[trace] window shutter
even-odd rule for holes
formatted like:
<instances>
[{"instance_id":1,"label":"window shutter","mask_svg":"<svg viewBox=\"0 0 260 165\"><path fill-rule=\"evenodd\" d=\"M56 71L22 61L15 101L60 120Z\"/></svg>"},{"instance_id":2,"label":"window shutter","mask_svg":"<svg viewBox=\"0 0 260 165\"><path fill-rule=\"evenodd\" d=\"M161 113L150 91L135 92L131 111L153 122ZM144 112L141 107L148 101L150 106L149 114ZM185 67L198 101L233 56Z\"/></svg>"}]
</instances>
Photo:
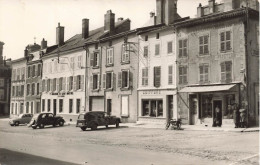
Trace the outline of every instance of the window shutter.
<instances>
[{"instance_id":1,"label":"window shutter","mask_svg":"<svg viewBox=\"0 0 260 165\"><path fill-rule=\"evenodd\" d=\"M84 75L81 75L81 89L84 90L85 89L84 82Z\"/></svg>"},{"instance_id":2,"label":"window shutter","mask_svg":"<svg viewBox=\"0 0 260 165\"><path fill-rule=\"evenodd\" d=\"M90 66L92 66L93 68L94 64L94 53L91 53L90 56Z\"/></svg>"},{"instance_id":3,"label":"window shutter","mask_svg":"<svg viewBox=\"0 0 260 165\"><path fill-rule=\"evenodd\" d=\"M98 75L97 88L98 89L102 88L101 87L100 80L101 75L99 73Z\"/></svg>"},{"instance_id":4,"label":"window shutter","mask_svg":"<svg viewBox=\"0 0 260 165\"><path fill-rule=\"evenodd\" d=\"M39 94L41 94L42 90L42 82L40 82L39 85Z\"/></svg>"},{"instance_id":5,"label":"window shutter","mask_svg":"<svg viewBox=\"0 0 260 165\"><path fill-rule=\"evenodd\" d=\"M30 69L31 67L30 72L30 77L33 77L33 67L31 65Z\"/></svg>"},{"instance_id":6,"label":"window shutter","mask_svg":"<svg viewBox=\"0 0 260 165\"><path fill-rule=\"evenodd\" d=\"M118 72L118 88L121 88L122 86L122 72Z\"/></svg>"},{"instance_id":7,"label":"window shutter","mask_svg":"<svg viewBox=\"0 0 260 165\"><path fill-rule=\"evenodd\" d=\"M131 88L133 84L133 78L132 71L131 73L129 69L128 72L128 80L127 84L128 82L127 88Z\"/></svg>"},{"instance_id":8,"label":"window shutter","mask_svg":"<svg viewBox=\"0 0 260 165\"><path fill-rule=\"evenodd\" d=\"M110 58L111 61L111 64L115 63L114 62L114 49L109 50L112 52L110 52L111 56L111 60Z\"/></svg>"},{"instance_id":9,"label":"window shutter","mask_svg":"<svg viewBox=\"0 0 260 165\"><path fill-rule=\"evenodd\" d=\"M106 74L103 74L103 89L106 89Z\"/></svg>"},{"instance_id":10,"label":"window shutter","mask_svg":"<svg viewBox=\"0 0 260 165\"><path fill-rule=\"evenodd\" d=\"M64 90L65 92L66 88L65 90L66 86L66 77L62 77L62 90Z\"/></svg>"},{"instance_id":11,"label":"window shutter","mask_svg":"<svg viewBox=\"0 0 260 165\"><path fill-rule=\"evenodd\" d=\"M172 84L173 82L173 77L172 79L173 74L172 76L173 72L173 66L171 65L169 66L168 67L168 75L169 73L168 78L168 84Z\"/></svg>"},{"instance_id":12,"label":"window shutter","mask_svg":"<svg viewBox=\"0 0 260 165\"><path fill-rule=\"evenodd\" d=\"M121 51L121 62L125 62L125 54L124 56L125 49L125 45L123 43Z\"/></svg>"},{"instance_id":13,"label":"window shutter","mask_svg":"<svg viewBox=\"0 0 260 165\"><path fill-rule=\"evenodd\" d=\"M46 78L45 82L45 86L44 88L45 90L43 91L47 92L47 88L48 80Z\"/></svg>"},{"instance_id":14,"label":"window shutter","mask_svg":"<svg viewBox=\"0 0 260 165\"><path fill-rule=\"evenodd\" d=\"M70 77L67 77L67 91L70 91Z\"/></svg>"},{"instance_id":15,"label":"window shutter","mask_svg":"<svg viewBox=\"0 0 260 165\"><path fill-rule=\"evenodd\" d=\"M90 84L89 88L92 90L93 90L93 75L91 75L89 80Z\"/></svg>"},{"instance_id":16,"label":"window shutter","mask_svg":"<svg viewBox=\"0 0 260 165\"><path fill-rule=\"evenodd\" d=\"M154 67L154 86L156 87L160 87L160 84L161 74L160 71L161 73L161 68L159 67Z\"/></svg>"},{"instance_id":17,"label":"window shutter","mask_svg":"<svg viewBox=\"0 0 260 165\"><path fill-rule=\"evenodd\" d=\"M113 89L116 90L116 74L114 72L113 75L112 84L111 84Z\"/></svg>"},{"instance_id":18,"label":"window shutter","mask_svg":"<svg viewBox=\"0 0 260 165\"><path fill-rule=\"evenodd\" d=\"M74 91L78 89L76 88L77 86L77 76L74 76L73 79L73 89Z\"/></svg>"},{"instance_id":19,"label":"window shutter","mask_svg":"<svg viewBox=\"0 0 260 165\"><path fill-rule=\"evenodd\" d=\"M53 79L51 79L50 82L50 91L53 91Z\"/></svg>"},{"instance_id":20,"label":"window shutter","mask_svg":"<svg viewBox=\"0 0 260 165\"><path fill-rule=\"evenodd\" d=\"M142 71L142 86L146 85L145 84L145 79L144 76L145 78L145 73L146 69L143 68Z\"/></svg>"}]
</instances>

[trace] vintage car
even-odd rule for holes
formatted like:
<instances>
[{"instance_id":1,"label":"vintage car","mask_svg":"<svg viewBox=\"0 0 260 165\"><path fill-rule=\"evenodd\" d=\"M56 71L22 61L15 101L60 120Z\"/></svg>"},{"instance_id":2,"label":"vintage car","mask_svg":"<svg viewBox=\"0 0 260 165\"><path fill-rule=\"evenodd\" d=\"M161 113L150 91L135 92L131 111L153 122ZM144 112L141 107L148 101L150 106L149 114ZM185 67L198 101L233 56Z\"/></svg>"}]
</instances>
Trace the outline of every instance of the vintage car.
<instances>
[{"instance_id":1,"label":"vintage car","mask_svg":"<svg viewBox=\"0 0 260 165\"><path fill-rule=\"evenodd\" d=\"M56 125L63 126L65 122L65 121L62 117L58 116L54 116L54 114L52 113L42 113L38 114L35 114L31 120L29 124L29 128L30 126L34 129L38 128L36 127L43 128L47 125L52 125L53 127L58 126Z\"/></svg>"},{"instance_id":2,"label":"vintage car","mask_svg":"<svg viewBox=\"0 0 260 165\"><path fill-rule=\"evenodd\" d=\"M120 118L114 116L110 116L105 113L107 112L99 111L93 111L89 112L83 113L78 116L76 127L80 127L81 129L81 130L85 131L87 128L91 128L91 130L96 130L98 126L106 126L108 129L108 125L114 125L118 128L119 127L119 123L121 122Z\"/></svg>"},{"instance_id":3,"label":"vintage car","mask_svg":"<svg viewBox=\"0 0 260 165\"><path fill-rule=\"evenodd\" d=\"M33 116L33 114L27 113L25 114L21 114L17 117L10 120L9 123L11 126L19 126L19 124L28 124L31 120Z\"/></svg>"}]
</instances>

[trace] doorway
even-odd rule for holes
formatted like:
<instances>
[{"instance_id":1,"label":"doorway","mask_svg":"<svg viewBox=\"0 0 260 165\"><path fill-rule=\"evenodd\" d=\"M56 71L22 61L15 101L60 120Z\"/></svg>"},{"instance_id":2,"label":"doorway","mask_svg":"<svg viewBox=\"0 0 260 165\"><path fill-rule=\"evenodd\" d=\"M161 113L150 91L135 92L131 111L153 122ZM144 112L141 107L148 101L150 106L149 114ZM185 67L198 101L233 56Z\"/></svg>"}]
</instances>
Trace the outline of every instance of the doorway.
<instances>
[{"instance_id":1,"label":"doorway","mask_svg":"<svg viewBox=\"0 0 260 165\"><path fill-rule=\"evenodd\" d=\"M195 125L197 123L198 117L198 102L197 95L190 95L190 115L189 113L190 117L190 125Z\"/></svg>"},{"instance_id":2,"label":"doorway","mask_svg":"<svg viewBox=\"0 0 260 165\"><path fill-rule=\"evenodd\" d=\"M53 114L56 115L57 109L57 100L55 98L53 101Z\"/></svg>"},{"instance_id":3,"label":"doorway","mask_svg":"<svg viewBox=\"0 0 260 165\"><path fill-rule=\"evenodd\" d=\"M167 115L167 121L173 118L173 95L168 95L167 98L168 104L167 108L167 112L166 117Z\"/></svg>"},{"instance_id":4,"label":"doorway","mask_svg":"<svg viewBox=\"0 0 260 165\"><path fill-rule=\"evenodd\" d=\"M107 99L107 114L110 115L111 115L112 109L112 99Z\"/></svg>"},{"instance_id":5,"label":"doorway","mask_svg":"<svg viewBox=\"0 0 260 165\"><path fill-rule=\"evenodd\" d=\"M213 103L213 126L221 126L222 124L222 100L214 100ZM218 111L220 112L217 112Z\"/></svg>"}]
</instances>

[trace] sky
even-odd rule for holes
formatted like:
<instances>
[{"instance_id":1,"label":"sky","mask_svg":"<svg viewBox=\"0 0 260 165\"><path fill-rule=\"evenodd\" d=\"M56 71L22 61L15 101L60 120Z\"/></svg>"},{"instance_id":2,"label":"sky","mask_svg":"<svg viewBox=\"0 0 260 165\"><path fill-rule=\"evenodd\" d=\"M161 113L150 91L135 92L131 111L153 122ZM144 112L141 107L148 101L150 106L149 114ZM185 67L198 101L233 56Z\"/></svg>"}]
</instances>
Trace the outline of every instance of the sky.
<instances>
[{"instance_id":1,"label":"sky","mask_svg":"<svg viewBox=\"0 0 260 165\"><path fill-rule=\"evenodd\" d=\"M89 21L90 30L100 27L104 25L104 15L106 11L111 9L114 14L115 12L116 21L118 17L129 18L131 21L131 29L141 27L148 21L150 12L152 11L156 12L156 0L0 0L0 41L5 42L3 54L7 58L11 58L12 60L23 57L24 51L26 45L35 43L39 44L43 38L48 41L48 46L55 45L56 39L56 29L58 22L65 27L65 41L67 40L76 34L81 34L82 27L82 19L87 18L91 21ZM177 6L179 15L182 17L190 16L191 18L195 17L199 3L206 5L208 4L208 0L178 0Z\"/></svg>"}]
</instances>

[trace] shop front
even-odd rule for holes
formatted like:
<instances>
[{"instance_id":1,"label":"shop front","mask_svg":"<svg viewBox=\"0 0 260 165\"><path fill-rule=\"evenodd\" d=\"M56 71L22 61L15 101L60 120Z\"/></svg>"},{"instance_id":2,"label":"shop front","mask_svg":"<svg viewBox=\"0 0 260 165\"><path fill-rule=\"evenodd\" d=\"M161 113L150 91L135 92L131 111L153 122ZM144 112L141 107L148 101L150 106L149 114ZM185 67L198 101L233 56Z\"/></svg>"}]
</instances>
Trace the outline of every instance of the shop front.
<instances>
[{"instance_id":1,"label":"shop front","mask_svg":"<svg viewBox=\"0 0 260 165\"><path fill-rule=\"evenodd\" d=\"M214 85L196 86L192 86L186 87L180 90L179 93L188 93L188 103L184 103L188 106L188 123L191 125L196 125L203 124L207 126L214 126L231 125L235 125L233 120L236 114L234 114L236 108L238 111L240 104L240 89L238 84L229 84L227 85Z\"/></svg>"},{"instance_id":2,"label":"shop front","mask_svg":"<svg viewBox=\"0 0 260 165\"><path fill-rule=\"evenodd\" d=\"M176 90L165 90L161 89L159 90L139 90L138 92L139 102L138 107L139 111L138 116L138 122L148 122L146 123L152 122L165 124L168 119L173 118L177 118L177 114L175 110L177 108L176 99L177 99Z\"/></svg>"}]
</instances>

